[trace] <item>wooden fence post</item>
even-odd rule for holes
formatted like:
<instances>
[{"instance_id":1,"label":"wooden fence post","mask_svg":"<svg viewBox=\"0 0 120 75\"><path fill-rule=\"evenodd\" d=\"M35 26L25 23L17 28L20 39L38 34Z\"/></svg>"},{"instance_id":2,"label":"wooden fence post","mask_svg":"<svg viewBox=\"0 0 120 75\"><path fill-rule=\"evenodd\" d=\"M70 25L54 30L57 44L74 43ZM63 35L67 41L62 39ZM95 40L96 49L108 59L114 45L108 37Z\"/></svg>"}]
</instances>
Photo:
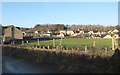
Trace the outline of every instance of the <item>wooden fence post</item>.
<instances>
[{"instance_id":1,"label":"wooden fence post","mask_svg":"<svg viewBox=\"0 0 120 75\"><path fill-rule=\"evenodd\" d=\"M66 50L69 50L67 46Z\"/></svg>"},{"instance_id":2,"label":"wooden fence post","mask_svg":"<svg viewBox=\"0 0 120 75\"><path fill-rule=\"evenodd\" d=\"M107 54L108 48L108 47L105 47L105 51Z\"/></svg>"},{"instance_id":3,"label":"wooden fence post","mask_svg":"<svg viewBox=\"0 0 120 75\"><path fill-rule=\"evenodd\" d=\"M12 46L12 41L11 44Z\"/></svg>"},{"instance_id":4,"label":"wooden fence post","mask_svg":"<svg viewBox=\"0 0 120 75\"><path fill-rule=\"evenodd\" d=\"M28 39L27 41L27 46L28 44Z\"/></svg>"},{"instance_id":5,"label":"wooden fence post","mask_svg":"<svg viewBox=\"0 0 120 75\"><path fill-rule=\"evenodd\" d=\"M112 50L115 50L114 45L114 40L115 42L114 37L113 35L112 40Z\"/></svg>"},{"instance_id":6,"label":"wooden fence post","mask_svg":"<svg viewBox=\"0 0 120 75\"><path fill-rule=\"evenodd\" d=\"M13 44L14 46L14 42L13 40Z\"/></svg>"},{"instance_id":7,"label":"wooden fence post","mask_svg":"<svg viewBox=\"0 0 120 75\"><path fill-rule=\"evenodd\" d=\"M72 50L73 51L74 51L73 47Z\"/></svg>"},{"instance_id":8,"label":"wooden fence post","mask_svg":"<svg viewBox=\"0 0 120 75\"><path fill-rule=\"evenodd\" d=\"M61 36L60 45L61 47L62 44L62 38Z\"/></svg>"},{"instance_id":9,"label":"wooden fence post","mask_svg":"<svg viewBox=\"0 0 120 75\"><path fill-rule=\"evenodd\" d=\"M45 46L43 46L43 49L45 49Z\"/></svg>"},{"instance_id":10,"label":"wooden fence post","mask_svg":"<svg viewBox=\"0 0 120 75\"><path fill-rule=\"evenodd\" d=\"M39 42L39 38L38 41L38 47L40 45Z\"/></svg>"},{"instance_id":11,"label":"wooden fence post","mask_svg":"<svg viewBox=\"0 0 120 75\"><path fill-rule=\"evenodd\" d=\"M115 48L118 48L118 43L116 42L116 38L114 38L115 44Z\"/></svg>"},{"instance_id":12,"label":"wooden fence post","mask_svg":"<svg viewBox=\"0 0 120 75\"><path fill-rule=\"evenodd\" d=\"M77 47L77 50L79 50L79 47Z\"/></svg>"},{"instance_id":13,"label":"wooden fence post","mask_svg":"<svg viewBox=\"0 0 120 75\"><path fill-rule=\"evenodd\" d=\"M48 49L49 51L49 47L48 45Z\"/></svg>"},{"instance_id":14,"label":"wooden fence post","mask_svg":"<svg viewBox=\"0 0 120 75\"><path fill-rule=\"evenodd\" d=\"M93 45L95 48L95 42L94 40Z\"/></svg>"},{"instance_id":15,"label":"wooden fence post","mask_svg":"<svg viewBox=\"0 0 120 75\"><path fill-rule=\"evenodd\" d=\"M22 45L24 45L24 41L22 41Z\"/></svg>"},{"instance_id":16,"label":"wooden fence post","mask_svg":"<svg viewBox=\"0 0 120 75\"><path fill-rule=\"evenodd\" d=\"M53 39L53 47L55 47L55 39Z\"/></svg>"},{"instance_id":17,"label":"wooden fence post","mask_svg":"<svg viewBox=\"0 0 120 75\"><path fill-rule=\"evenodd\" d=\"M58 49L58 46L55 48Z\"/></svg>"},{"instance_id":18,"label":"wooden fence post","mask_svg":"<svg viewBox=\"0 0 120 75\"><path fill-rule=\"evenodd\" d=\"M85 53L87 53L87 46L85 46Z\"/></svg>"}]
</instances>

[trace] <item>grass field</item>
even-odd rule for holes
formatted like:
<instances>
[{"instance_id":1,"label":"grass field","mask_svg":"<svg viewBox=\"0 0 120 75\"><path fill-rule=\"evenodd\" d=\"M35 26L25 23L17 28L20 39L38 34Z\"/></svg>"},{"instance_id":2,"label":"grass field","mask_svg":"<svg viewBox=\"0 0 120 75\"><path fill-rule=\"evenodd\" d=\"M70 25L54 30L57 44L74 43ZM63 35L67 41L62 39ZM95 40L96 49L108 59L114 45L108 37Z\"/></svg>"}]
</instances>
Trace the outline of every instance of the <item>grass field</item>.
<instances>
[{"instance_id":1,"label":"grass field","mask_svg":"<svg viewBox=\"0 0 120 75\"><path fill-rule=\"evenodd\" d=\"M93 45L94 40L96 44L94 45L97 47L103 47L107 46L111 48L112 48L112 40L110 39L93 39L79 38L66 38L62 39L62 47L63 46L65 46L71 48L83 46L87 45L85 46L93 46ZM46 46L50 45L48 46L53 46L53 40L41 40L40 43L40 45L48 45ZM55 46L59 46L60 45L60 41L61 39L55 39ZM29 41L29 45L36 45L39 43L36 41ZM117 41L118 43L118 40ZM25 44L26 46L26 43Z\"/></svg>"}]
</instances>

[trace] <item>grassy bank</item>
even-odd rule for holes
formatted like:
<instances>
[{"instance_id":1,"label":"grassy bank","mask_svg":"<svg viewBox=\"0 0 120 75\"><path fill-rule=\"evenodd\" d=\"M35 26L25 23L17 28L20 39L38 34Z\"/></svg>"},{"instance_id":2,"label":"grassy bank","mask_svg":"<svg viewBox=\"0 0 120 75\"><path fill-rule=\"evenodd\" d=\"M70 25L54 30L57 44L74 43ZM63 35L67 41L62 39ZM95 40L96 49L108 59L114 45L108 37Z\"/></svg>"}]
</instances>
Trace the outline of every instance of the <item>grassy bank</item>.
<instances>
[{"instance_id":1,"label":"grassy bank","mask_svg":"<svg viewBox=\"0 0 120 75\"><path fill-rule=\"evenodd\" d=\"M56 53L54 50L54 52L50 51L46 51L34 50L29 50L21 48L4 47L3 47L3 54L12 56L20 58L24 58L24 59L37 62L45 64L48 64L56 66L60 69L67 70L65 71L72 72L106 72L104 73L109 72L119 72L120 68L119 70L120 64L119 66L120 60L119 62L120 58L120 51L118 50L116 50L114 54L110 57L103 57L96 55L89 55L91 56L84 54L69 54L60 52Z\"/></svg>"}]
</instances>

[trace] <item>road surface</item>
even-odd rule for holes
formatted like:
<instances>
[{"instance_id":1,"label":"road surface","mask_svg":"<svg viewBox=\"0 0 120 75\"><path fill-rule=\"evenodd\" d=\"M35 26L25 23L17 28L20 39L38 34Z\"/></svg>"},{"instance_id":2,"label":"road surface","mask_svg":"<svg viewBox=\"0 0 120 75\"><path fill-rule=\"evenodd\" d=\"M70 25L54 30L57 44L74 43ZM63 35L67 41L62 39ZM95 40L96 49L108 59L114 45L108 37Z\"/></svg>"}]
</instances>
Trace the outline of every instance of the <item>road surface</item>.
<instances>
[{"instance_id":1,"label":"road surface","mask_svg":"<svg viewBox=\"0 0 120 75\"><path fill-rule=\"evenodd\" d=\"M14 58L10 56L3 56L3 73L64 73L64 72L57 69L57 68L50 65L47 65L33 62L27 61L23 59L20 59Z\"/></svg>"}]
</instances>

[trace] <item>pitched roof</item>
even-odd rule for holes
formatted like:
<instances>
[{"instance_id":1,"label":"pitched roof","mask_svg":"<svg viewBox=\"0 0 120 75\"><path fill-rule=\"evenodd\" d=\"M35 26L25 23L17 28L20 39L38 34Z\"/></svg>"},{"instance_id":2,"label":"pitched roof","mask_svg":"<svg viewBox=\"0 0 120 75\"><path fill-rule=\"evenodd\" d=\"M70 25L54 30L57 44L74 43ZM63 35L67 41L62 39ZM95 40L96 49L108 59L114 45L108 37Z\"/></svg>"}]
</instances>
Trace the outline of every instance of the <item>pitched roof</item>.
<instances>
[{"instance_id":1,"label":"pitched roof","mask_svg":"<svg viewBox=\"0 0 120 75\"><path fill-rule=\"evenodd\" d=\"M88 33L90 31L84 31L84 33Z\"/></svg>"},{"instance_id":2,"label":"pitched roof","mask_svg":"<svg viewBox=\"0 0 120 75\"><path fill-rule=\"evenodd\" d=\"M97 33L99 31L94 31L92 32Z\"/></svg>"}]
</instances>

